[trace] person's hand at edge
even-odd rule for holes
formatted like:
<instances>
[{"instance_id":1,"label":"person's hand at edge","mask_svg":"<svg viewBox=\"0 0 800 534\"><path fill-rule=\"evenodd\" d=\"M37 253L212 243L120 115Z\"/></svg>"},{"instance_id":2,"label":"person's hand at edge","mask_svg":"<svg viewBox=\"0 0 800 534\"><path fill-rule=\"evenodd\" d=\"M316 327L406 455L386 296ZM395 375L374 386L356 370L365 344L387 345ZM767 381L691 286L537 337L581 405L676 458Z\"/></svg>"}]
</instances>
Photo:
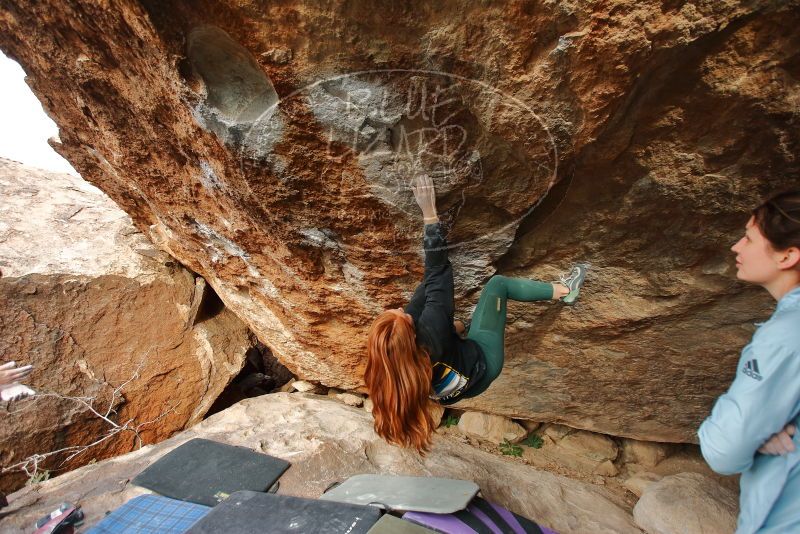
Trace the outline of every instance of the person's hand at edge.
<instances>
[{"instance_id":1,"label":"person's hand at edge","mask_svg":"<svg viewBox=\"0 0 800 534\"><path fill-rule=\"evenodd\" d=\"M11 401L21 399L25 397L35 395L35 391L32 389L22 384L15 383L8 385L0 386L0 400L5 401Z\"/></svg>"},{"instance_id":2,"label":"person's hand at edge","mask_svg":"<svg viewBox=\"0 0 800 534\"><path fill-rule=\"evenodd\" d=\"M16 361L10 361L0 366L0 386L11 384L15 383L29 375L32 370L32 365L28 365L16 368Z\"/></svg>"},{"instance_id":3,"label":"person's hand at edge","mask_svg":"<svg viewBox=\"0 0 800 534\"><path fill-rule=\"evenodd\" d=\"M796 432L796 427L792 424L787 424L784 429L770 437L757 451L763 454L776 455L784 455L795 451L795 446L792 439Z\"/></svg>"},{"instance_id":4,"label":"person's hand at edge","mask_svg":"<svg viewBox=\"0 0 800 534\"><path fill-rule=\"evenodd\" d=\"M28 376L32 370L32 365L16 367L16 361L10 361L0 366L0 400L5 401L16 400L27 396L34 395L35 391L30 388L19 383L20 380Z\"/></svg>"}]
</instances>

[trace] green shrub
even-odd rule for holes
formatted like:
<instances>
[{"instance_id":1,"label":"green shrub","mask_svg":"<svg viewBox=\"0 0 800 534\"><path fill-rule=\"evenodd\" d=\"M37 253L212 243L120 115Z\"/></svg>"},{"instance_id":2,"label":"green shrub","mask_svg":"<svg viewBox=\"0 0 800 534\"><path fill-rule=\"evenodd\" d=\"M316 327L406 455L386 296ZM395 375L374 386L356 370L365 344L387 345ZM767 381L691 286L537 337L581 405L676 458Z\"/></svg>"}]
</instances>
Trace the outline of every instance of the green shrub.
<instances>
[{"instance_id":1,"label":"green shrub","mask_svg":"<svg viewBox=\"0 0 800 534\"><path fill-rule=\"evenodd\" d=\"M538 449L542 447L544 443L542 437L536 434L530 434L526 439L522 441L523 444L534 449Z\"/></svg>"},{"instance_id":2,"label":"green shrub","mask_svg":"<svg viewBox=\"0 0 800 534\"><path fill-rule=\"evenodd\" d=\"M503 455L514 456L518 457L522 456L523 449L519 446L510 442L508 439L505 439L503 443L500 444L500 450Z\"/></svg>"},{"instance_id":3,"label":"green shrub","mask_svg":"<svg viewBox=\"0 0 800 534\"><path fill-rule=\"evenodd\" d=\"M458 417L452 415L448 415L444 420L443 422L445 427L449 427L457 425L459 421Z\"/></svg>"}]
</instances>

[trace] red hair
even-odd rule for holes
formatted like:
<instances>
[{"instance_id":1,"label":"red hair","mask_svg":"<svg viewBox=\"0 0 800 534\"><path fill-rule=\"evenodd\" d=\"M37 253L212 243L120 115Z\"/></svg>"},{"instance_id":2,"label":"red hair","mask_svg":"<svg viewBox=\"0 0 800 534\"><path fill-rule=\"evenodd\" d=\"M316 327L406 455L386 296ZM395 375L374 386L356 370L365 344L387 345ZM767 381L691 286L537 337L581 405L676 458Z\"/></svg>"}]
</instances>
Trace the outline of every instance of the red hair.
<instances>
[{"instance_id":1,"label":"red hair","mask_svg":"<svg viewBox=\"0 0 800 534\"><path fill-rule=\"evenodd\" d=\"M370 326L367 342L367 362L364 378L373 406L374 427L377 434L390 443L404 447L414 448L422 455L429 449L435 427L430 411L431 403L429 396L431 390L432 370L428 351L423 347L417 345L413 323L397 313L387 311L380 314Z\"/></svg>"}]
</instances>

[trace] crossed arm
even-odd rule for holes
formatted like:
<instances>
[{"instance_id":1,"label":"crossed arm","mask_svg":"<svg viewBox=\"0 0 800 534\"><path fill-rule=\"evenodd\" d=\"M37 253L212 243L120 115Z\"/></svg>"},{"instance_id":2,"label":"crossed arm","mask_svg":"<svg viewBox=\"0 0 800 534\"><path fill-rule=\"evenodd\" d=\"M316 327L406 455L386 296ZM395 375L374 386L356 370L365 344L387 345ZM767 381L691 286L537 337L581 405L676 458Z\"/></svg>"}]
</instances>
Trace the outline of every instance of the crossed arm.
<instances>
[{"instance_id":1,"label":"crossed arm","mask_svg":"<svg viewBox=\"0 0 800 534\"><path fill-rule=\"evenodd\" d=\"M774 455L784 455L795 451L796 448L793 442L792 438L796 433L797 430L795 425L790 423L785 426L782 430L775 434L761 447L757 451L763 454Z\"/></svg>"},{"instance_id":2,"label":"crossed arm","mask_svg":"<svg viewBox=\"0 0 800 534\"><path fill-rule=\"evenodd\" d=\"M792 450L790 429L785 426L797 416L796 410L800 402L800 394L795 383L800 374L800 359L791 349L761 342L754 346L751 342L743 351L742 361L751 361L758 357L761 374L755 377L739 372L728 390L717 400L711 414L703 423L698 432L702 453L711 468L722 474L740 473L750 468L757 453L770 454L781 454Z\"/></svg>"}]
</instances>

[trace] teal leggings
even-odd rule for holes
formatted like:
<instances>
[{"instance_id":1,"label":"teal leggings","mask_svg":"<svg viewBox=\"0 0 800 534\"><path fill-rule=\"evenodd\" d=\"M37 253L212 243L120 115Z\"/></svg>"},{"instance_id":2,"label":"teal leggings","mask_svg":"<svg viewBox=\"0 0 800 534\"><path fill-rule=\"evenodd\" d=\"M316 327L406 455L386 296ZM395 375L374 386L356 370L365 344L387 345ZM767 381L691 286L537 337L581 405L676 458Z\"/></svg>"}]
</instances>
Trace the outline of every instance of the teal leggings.
<instances>
[{"instance_id":1,"label":"teal leggings","mask_svg":"<svg viewBox=\"0 0 800 534\"><path fill-rule=\"evenodd\" d=\"M486 371L482 379L465 393L463 397L474 397L485 391L501 372L504 361L504 331L506 323L507 300L528 302L553 299L553 286L549 283L521 278L513 278L500 275L495 275L488 281L481 294L476 308L473 313L467 338L479 343L486 357Z\"/></svg>"}]
</instances>

